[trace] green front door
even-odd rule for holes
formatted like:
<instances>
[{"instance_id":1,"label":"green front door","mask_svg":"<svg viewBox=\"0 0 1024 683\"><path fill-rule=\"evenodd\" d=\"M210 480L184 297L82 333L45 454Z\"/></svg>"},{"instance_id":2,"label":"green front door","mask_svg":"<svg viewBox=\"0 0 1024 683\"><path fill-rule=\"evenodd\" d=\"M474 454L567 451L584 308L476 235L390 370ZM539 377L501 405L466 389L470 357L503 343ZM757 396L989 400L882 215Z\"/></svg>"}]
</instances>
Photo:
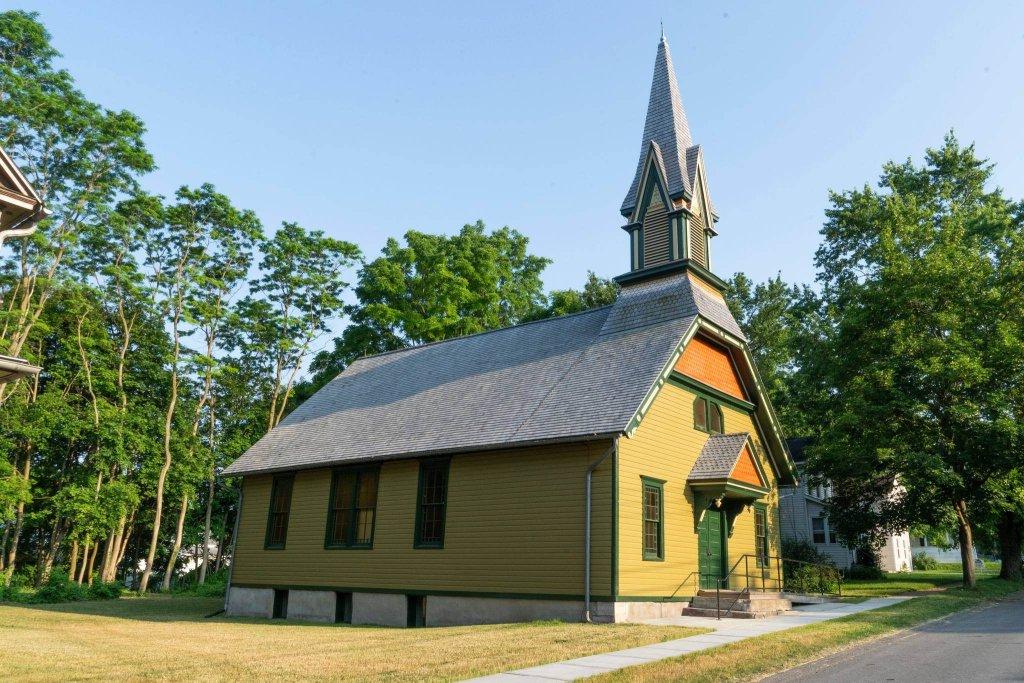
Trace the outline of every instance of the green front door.
<instances>
[{"instance_id":1,"label":"green front door","mask_svg":"<svg viewBox=\"0 0 1024 683\"><path fill-rule=\"evenodd\" d=\"M724 575L725 552L725 519L723 509L709 508L705 512L699 526L698 543L699 556L698 561L701 588L710 589L717 587L718 579Z\"/></svg>"}]
</instances>

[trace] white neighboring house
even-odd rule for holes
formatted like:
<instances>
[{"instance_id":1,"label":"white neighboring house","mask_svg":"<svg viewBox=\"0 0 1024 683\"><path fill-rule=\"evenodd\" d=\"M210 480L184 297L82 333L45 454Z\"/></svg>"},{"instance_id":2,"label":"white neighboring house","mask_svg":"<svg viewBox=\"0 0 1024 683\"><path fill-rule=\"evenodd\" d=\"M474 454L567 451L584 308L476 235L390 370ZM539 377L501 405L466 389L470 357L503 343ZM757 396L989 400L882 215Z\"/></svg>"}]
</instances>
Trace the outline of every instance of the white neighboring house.
<instances>
[{"instance_id":1,"label":"white neighboring house","mask_svg":"<svg viewBox=\"0 0 1024 683\"><path fill-rule=\"evenodd\" d=\"M804 450L808 442L808 438L794 438L787 441L792 456L802 483L795 487L780 487L779 511L781 531L784 539L808 542L823 554L831 558L839 568L847 568L856 562L856 551L841 543L829 523L826 512L826 504L832 493L831 485L821 486L811 486L803 481L806 461ZM880 549L879 554L882 570L889 572L911 571L912 567L912 550L909 534L905 531L887 536L884 547Z\"/></svg>"},{"instance_id":2,"label":"white neighboring house","mask_svg":"<svg viewBox=\"0 0 1024 683\"><path fill-rule=\"evenodd\" d=\"M941 563L961 563L959 544L953 536L947 532L945 536L945 543L941 545L935 545L925 537L919 536L912 537L911 545L913 554L923 553ZM976 546L973 550L974 560L975 565L983 565Z\"/></svg>"}]
</instances>

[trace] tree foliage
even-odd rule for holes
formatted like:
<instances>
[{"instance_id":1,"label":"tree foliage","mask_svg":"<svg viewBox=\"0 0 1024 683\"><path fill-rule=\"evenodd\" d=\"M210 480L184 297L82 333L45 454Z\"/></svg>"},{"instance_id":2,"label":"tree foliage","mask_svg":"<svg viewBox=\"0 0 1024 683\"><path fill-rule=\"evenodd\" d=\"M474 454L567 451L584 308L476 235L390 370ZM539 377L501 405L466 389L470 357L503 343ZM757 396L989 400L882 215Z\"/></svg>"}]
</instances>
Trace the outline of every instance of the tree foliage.
<instances>
[{"instance_id":1,"label":"tree foliage","mask_svg":"<svg viewBox=\"0 0 1024 683\"><path fill-rule=\"evenodd\" d=\"M921 167L910 161L886 164L877 190L869 187L833 195L816 260L822 292L820 313L827 321L812 351L803 358L803 369L829 399L822 407L825 428L812 451L812 467L834 482L837 527L847 538L868 529L887 530L936 521L951 513L957 520L966 581L973 584L972 528L989 504L988 487L1018 466L1024 431L1019 395L1024 376L1024 207L987 188L994 167L949 135L941 148L929 150Z\"/></svg>"}]
</instances>

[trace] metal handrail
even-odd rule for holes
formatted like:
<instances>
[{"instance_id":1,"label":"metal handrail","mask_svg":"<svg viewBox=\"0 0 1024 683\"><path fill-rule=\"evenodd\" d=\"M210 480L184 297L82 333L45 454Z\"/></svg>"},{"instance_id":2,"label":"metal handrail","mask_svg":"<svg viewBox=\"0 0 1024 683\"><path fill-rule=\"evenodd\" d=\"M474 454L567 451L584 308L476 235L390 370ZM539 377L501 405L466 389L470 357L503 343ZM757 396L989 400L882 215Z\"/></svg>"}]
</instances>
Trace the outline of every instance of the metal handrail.
<instances>
[{"instance_id":1,"label":"metal handrail","mask_svg":"<svg viewBox=\"0 0 1024 683\"><path fill-rule=\"evenodd\" d=\"M835 581L837 587L836 594L842 597L842 575L834 566L780 557L782 556L743 554L723 576L715 576L716 604L716 615L719 620L722 614L721 593L723 586L728 589L734 577L744 576L744 585L739 588L738 594L726 609L726 614L731 613L735 606L745 595L749 596L752 590L767 592L770 588L782 592L786 590L784 569L787 564L814 567L819 570L818 583L819 592L823 596L827 594L824 578ZM751 573L749 564L752 556L755 560L755 573ZM775 575L772 576L772 564L775 565ZM686 581L695 573L691 572ZM743 571L739 572L741 563Z\"/></svg>"}]
</instances>

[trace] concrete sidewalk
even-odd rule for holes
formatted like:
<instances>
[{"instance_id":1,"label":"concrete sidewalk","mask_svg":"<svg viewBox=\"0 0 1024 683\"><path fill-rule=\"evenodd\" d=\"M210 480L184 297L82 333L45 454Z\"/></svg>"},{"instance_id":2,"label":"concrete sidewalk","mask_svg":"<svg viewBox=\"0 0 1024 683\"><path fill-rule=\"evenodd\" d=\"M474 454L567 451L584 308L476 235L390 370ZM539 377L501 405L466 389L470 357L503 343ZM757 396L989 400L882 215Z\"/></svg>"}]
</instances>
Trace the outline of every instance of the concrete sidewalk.
<instances>
[{"instance_id":1,"label":"concrete sidewalk","mask_svg":"<svg viewBox=\"0 0 1024 683\"><path fill-rule=\"evenodd\" d=\"M905 597L873 598L861 603L829 603L801 606L778 616L762 619L717 619L702 617L673 617L646 621L646 624L688 626L715 630L713 632L655 644L502 673L472 680L479 682L526 683L530 681L574 680L613 671L633 665L644 664L703 650L774 632L782 631L891 605L909 599Z\"/></svg>"}]
</instances>

